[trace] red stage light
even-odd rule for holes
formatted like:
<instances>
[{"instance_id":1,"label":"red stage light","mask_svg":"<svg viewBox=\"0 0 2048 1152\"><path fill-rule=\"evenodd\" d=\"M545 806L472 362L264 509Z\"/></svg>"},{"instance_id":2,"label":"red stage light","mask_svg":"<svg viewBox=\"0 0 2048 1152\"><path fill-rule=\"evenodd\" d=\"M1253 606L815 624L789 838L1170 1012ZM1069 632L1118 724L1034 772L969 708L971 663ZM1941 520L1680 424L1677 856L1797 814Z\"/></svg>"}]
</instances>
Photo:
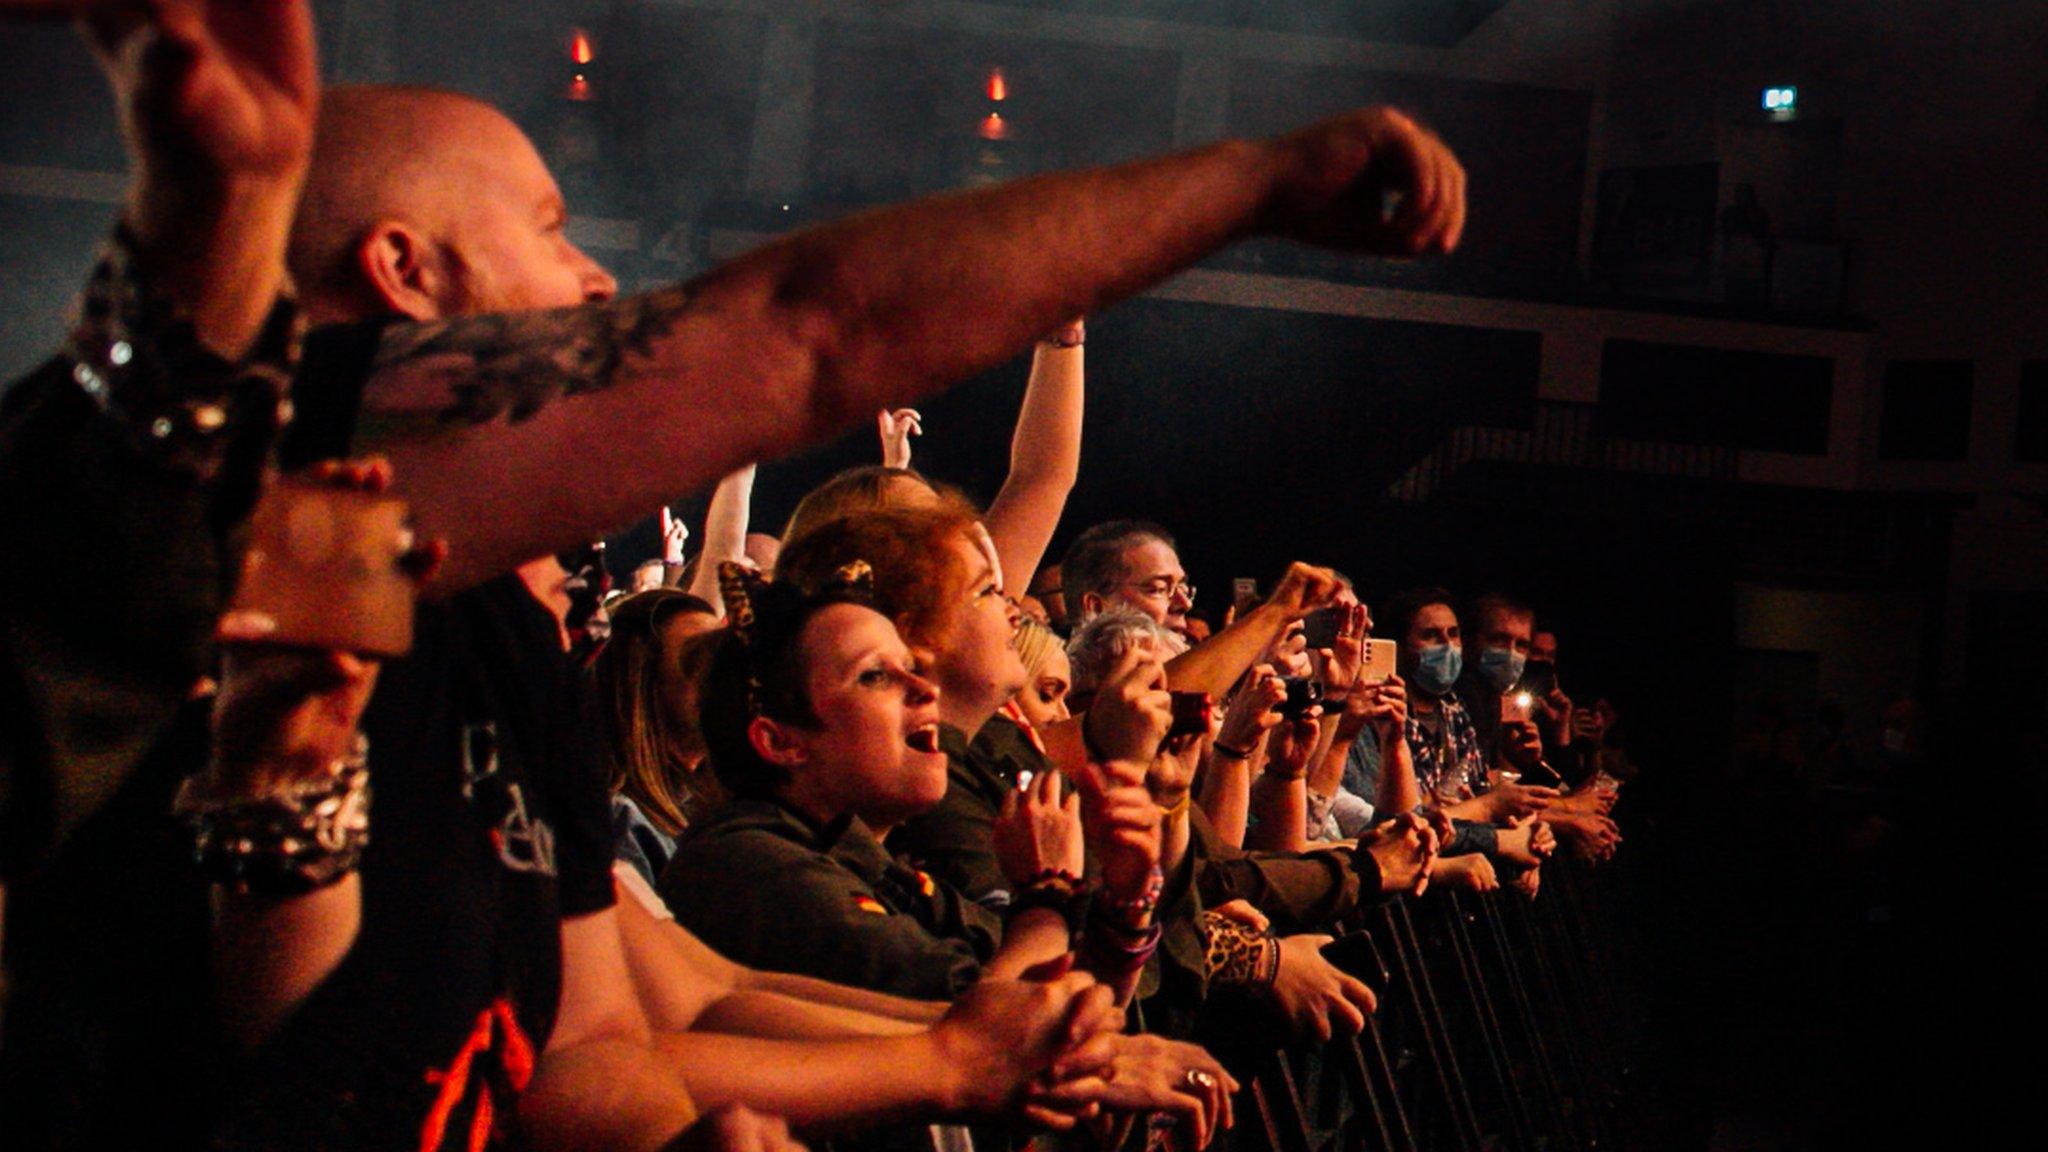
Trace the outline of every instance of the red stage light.
<instances>
[{"instance_id":1,"label":"red stage light","mask_svg":"<svg viewBox=\"0 0 2048 1152\"><path fill-rule=\"evenodd\" d=\"M1007 85L1005 76L1001 67L991 68L987 77L985 87L987 98L994 102L1001 102L1007 98Z\"/></svg>"},{"instance_id":2,"label":"red stage light","mask_svg":"<svg viewBox=\"0 0 2048 1152\"><path fill-rule=\"evenodd\" d=\"M588 65L594 61L594 48L589 36L582 29L576 29L573 34L570 50L570 57L576 65Z\"/></svg>"},{"instance_id":3,"label":"red stage light","mask_svg":"<svg viewBox=\"0 0 2048 1152\"><path fill-rule=\"evenodd\" d=\"M1006 139L1008 135L1008 126L999 113L991 112L981 123L978 129L978 134L983 140L996 141Z\"/></svg>"}]
</instances>

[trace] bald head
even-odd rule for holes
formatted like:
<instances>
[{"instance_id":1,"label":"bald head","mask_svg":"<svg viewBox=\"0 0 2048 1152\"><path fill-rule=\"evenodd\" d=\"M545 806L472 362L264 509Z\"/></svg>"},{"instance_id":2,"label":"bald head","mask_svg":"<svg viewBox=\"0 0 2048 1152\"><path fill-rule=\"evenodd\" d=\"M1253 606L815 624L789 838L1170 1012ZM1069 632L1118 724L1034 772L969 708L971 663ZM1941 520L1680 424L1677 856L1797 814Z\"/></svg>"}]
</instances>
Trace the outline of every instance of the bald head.
<instances>
[{"instance_id":1,"label":"bald head","mask_svg":"<svg viewBox=\"0 0 2048 1152\"><path fill-rule=\"evenodd\" d=\"M333 89L323 97L312 167L290 246L289 262L305 305L316 322L347 320L378 312L421 312L391 298L403 284L385 282L410 269L423 271L427 290L450 289L449 302L460 298L470 251L505 226L482 209L501 200L529 216L561 211L559 193L530 142L512 121L485 103L448 91L408 87L356 86ZM393 253L376 247L395 238L401 249ZM401 265L397 273L377 266L379 259Z\"/></svg>"}]
</instances>

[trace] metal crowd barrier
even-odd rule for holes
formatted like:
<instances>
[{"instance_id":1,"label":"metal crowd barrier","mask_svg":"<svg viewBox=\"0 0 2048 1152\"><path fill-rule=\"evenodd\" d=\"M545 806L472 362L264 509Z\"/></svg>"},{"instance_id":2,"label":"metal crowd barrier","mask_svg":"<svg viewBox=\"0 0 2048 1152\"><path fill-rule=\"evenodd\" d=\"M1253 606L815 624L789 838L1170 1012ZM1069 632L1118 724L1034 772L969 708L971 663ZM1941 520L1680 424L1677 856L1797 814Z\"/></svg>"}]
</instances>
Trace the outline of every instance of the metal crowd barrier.
<instances>
[{"instance_id":1,"label":"metal crowd barrier","mask_svg":"<svg viewBox=\"0 0 2048 1152\"><path fill-rule=\"evenodd\" d=\"M1361 1035L1273 1051L1251 1073L1230 1147L1247 1152L1586 1152L1640 1147L1642 1134L1629 1085L1638 1007L1616 953L1617 939L1605 911L1604 874L1574 861L1555 859L1544 866L1541 892L1534 902L1510 887L1488 894L1433 892L1366 911L1346 929L1369 934L1375 955L1355 974L1376 989L1380 1008Z\"/></svg>"}]
</instances>

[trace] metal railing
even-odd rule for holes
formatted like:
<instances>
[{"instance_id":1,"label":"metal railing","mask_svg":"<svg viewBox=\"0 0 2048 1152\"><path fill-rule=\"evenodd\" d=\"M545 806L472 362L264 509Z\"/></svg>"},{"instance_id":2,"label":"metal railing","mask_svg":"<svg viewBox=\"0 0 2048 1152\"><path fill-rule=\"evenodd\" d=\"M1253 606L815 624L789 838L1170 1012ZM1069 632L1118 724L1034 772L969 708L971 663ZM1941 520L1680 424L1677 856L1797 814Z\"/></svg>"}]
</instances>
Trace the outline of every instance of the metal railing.
<instances>
[{"instance_id":1,"label":"metal railing","mask_svg":"<svg viewBox=\"0 0 2048 1152\"><path fill-rule=\"evenodd\" d=\"M1633 1017L1607 929L1596 874L1571 860L1546 863L1541 896L1533 902L1510 888L1483 895L1437 892L1363 912L1351 929L1371 937L1374 959L1354 974L1376 989L1380 1009L1359 1036L1273 1051L1251 1079L1232 1147L1250 1152L1556 1152L1637 1146L1643 1135L1627 1085L1634 1050Z\"/></svg>"}]
</instances>

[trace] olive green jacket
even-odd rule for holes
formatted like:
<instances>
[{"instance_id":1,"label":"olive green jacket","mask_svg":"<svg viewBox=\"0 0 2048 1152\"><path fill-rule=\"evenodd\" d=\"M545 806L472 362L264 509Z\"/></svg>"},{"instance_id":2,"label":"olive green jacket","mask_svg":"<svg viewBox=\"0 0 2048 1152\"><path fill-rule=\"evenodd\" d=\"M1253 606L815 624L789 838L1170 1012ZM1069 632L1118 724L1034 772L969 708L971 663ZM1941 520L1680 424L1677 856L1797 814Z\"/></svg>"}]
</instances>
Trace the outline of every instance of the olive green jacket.
<instances>
[{"instance_id":1,"label":"olive green jacket","mask_svg":"<svg viewBox=\"0 0 2048 1152\"><path fill-rule=\"evenodd\" d=\"M850 815L823 826L772 800L734 800L688 832L661 878L660 893L679 921L726 957L752 967L803 974L911 998L950 1000L974 983L1001 940L1001 919L946 885L892 857L863 822Z\"/></svg>"}]
</instances>

